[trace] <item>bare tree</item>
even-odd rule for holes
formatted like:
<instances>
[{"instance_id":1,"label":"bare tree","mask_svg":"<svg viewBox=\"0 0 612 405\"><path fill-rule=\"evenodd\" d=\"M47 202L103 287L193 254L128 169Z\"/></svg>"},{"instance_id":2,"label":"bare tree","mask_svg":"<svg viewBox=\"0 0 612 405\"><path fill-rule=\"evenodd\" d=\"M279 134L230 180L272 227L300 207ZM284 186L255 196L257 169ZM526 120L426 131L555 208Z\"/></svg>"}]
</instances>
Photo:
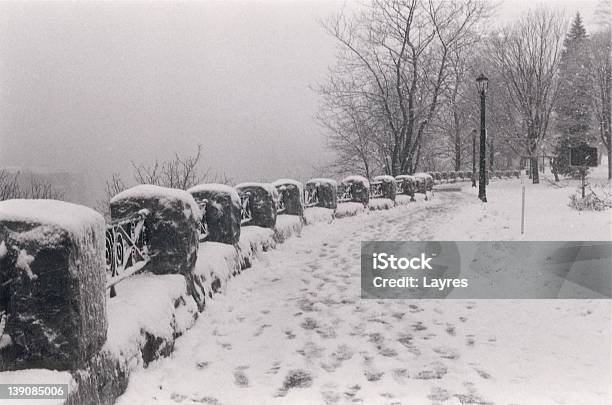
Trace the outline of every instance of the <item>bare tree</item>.
<instances>
[{"instance_id":1,"label":"bare tree","mask_svg":"<svg viewBox=\"0 0 612 405\"><path fill-rule=\"evenodd\" d=\"M186 189L201 182L205 176L200 173L198 166L200 162L202 150L202 145L198 145L195 155L181 156L176 152L174 159L162 162L157 159L152 165L138 165L132 162L132 165L136 182L142 184L153 184L171 188Z\"/></svg>"},{"instance_id":2,"label":"bare tree","mask_svg":"<svg viewBox=\"0 0 612 405\"><path fill-rule=\"evenodd\" d=\"M32 174L31 173L26 181L20 181L21 172L11 173L5 170L0 170L0 200L15 199L55 199L60 200L64 197L64 193L54 188L51 183Z\"/></svg>"},{"instance_id":3,"label":"bare tree","mask_svg":"<svg viewBox=\"0 0 612 405\"><path fill-rule=\"evenodd\" d=\"M186 156L182 156L176 153L173 159L165 161L161 161L157 159L150 165L132 163L132 173L133 181L130 183L143 184L151 184L165 187L182 189L185 190L195 185L206 182L213 183L232 184L232 179L228 176L224 174L219 175L211 172L211 170L202 171L200 167L200 162L202 154L202 145L198 145L197 150L194 154ZM110 179L107 180L105 186L105 197L96 204L96 210L105 216L106 220L110 219L109 202L111 198L129 187L129 182L124 181L119 173L113 173Z\"/></svg>"},{"instance_id":4,"label":"bare tree","mask_svg":"<svg viewBox=\"0 0 612 405\"><path fill-rule=\"evenodd\" d=\"M352 173L363 174L367 179L384 166L384 155L376 143L377 123L369 113L370 107L367 98L359 98L351 93L352 83L347 83L344 77L332 77L326 85L321 87L321 91L328 96L324 100L317 118L320 124L328 132L328 144L337 154L336 160L329 168L341 175ZM342 94L351 94L348 98Z\"/></svg>"},{"instance_id":5,"label":"bare tree","mask_svg":"<svg viewBox=\"0 0 612 405\"><path fill-rule=\"evenodd\" d=\"M21 189L18 181L19 173L11 173L3 169L4 170L0 170L0 200L4 200L16 198L21 198Z\"/></svg>"},{"instance_id":6,"label":"bare tree","mask_svg":"<svg viewBox=\"0 0 612 405\"><path fill-rule=\"evenodd\" d=\"M544 8L539 8L527 12L516 22L509 25L500 32L492 35L488 43L487 52L498 76L503 80L503 86L500 90L506 93L504 100L507 104L500 106L515 116L520 126L517 132L505 140L512 142L530 158L532 181L539 184L538 161L538 153L540 144L547 134L552 111L557 101L559 92L558 69L560 62L566 23L560 14Z\"/></svg>"},{"instance_id":7,"label":"bare tree","mask_svg":"<svg viewBox=\"0 0 612 405\"><path fill-rule=\"evenodd\" d=\"M367 101L369 121L376 122L374 137L382 155L390 157L389 173L394 175L415 172L421 155L421 141L437 111L441 95L448 77L451 55L461 49L468 47L478 39L475 33L478 24L487 14L488 8L485 2L480 0L447 1L441 0L374 0L351 19L341 13L324 23L325 30L338 41L340 48L337 57L337 64L330 72L330 82L347 82L353 85L348 88L342 87L340 92L333 91L335 86L322 87L320 92L325 98L342 97L352 97Z\"/></svg>"},{"instance_id":8,"label":"bare tree","mask_svg":"<svg viewBox=\"0 0 612 405\"><path fill-rule=\"evenodd\" d=\"M443 154L451 158L453 171L461 171L463 166L467 166L467 157L472 155L472 145L471 138L472 130L477 126L476 117L479 106L475 91L473 91L473 83L475 75L470 68L472 63L466 49L455 50L450 56L449 73L446 82L439 113L432 126L438 127L444 135L442 142L447 147ZM475 46L469 50L470 54L474 53Z\"/></svg>"}]
</instances>

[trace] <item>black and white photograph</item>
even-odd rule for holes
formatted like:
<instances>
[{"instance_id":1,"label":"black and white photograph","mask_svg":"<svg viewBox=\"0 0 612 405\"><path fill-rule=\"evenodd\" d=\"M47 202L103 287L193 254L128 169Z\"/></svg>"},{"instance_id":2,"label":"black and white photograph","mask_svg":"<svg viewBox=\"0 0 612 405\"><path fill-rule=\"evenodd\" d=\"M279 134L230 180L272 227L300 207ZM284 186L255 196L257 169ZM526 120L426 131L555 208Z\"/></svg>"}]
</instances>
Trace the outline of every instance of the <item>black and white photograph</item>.
<instances>
[{"instance_id":1,"label":"black and white photograph","mask_svg":"<svg viewBox=\"0 0 612 405\"><path fill-rule=\"evenodd\" d=\"M612 405L612 163L611 157L612 0L0 0L0 404L27 405Z\"/></svg>"}]
</instances>

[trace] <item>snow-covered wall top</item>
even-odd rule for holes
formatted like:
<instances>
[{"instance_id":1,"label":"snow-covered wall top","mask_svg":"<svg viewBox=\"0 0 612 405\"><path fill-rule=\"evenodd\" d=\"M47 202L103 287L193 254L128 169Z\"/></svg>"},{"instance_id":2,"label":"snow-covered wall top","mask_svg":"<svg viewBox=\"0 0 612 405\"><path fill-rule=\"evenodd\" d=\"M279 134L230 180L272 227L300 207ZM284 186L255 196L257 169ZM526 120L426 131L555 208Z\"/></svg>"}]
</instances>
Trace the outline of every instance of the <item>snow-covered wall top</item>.
<instances>
[{"instance_id":1,"label":"snow-covered wall top","mask_svg":"<svg viewBox=\"0 0 612 405\"><path fill-rule=\"evenodd\" d=\"M328 184L333 186L337 186L337 182L335 180L327 178L315 178L308 181L307 184L313 184L315 185L323 183L324 184Z\"/></svg>"},{"instance_id":2,"label":"snow-covered wall top","mask_svg":"<svg viewBox=\"0 0 612 405\"><path fill-rule=\"evenodd\" d=\"M290 184L296 186L299 190L301 194L303 191L303 185L301 182L291 179L279 179L271 183L276 187L283 187L281 186Z\"/></svg>"},{"instance_id":3,"label":"snow-covered wall top","mask_svg":"<svg viewBox=\"0 0 612 405\"><path fill-rule=\"evenodd\" d=\"M431 174L420 172L414 174L413 177L418 178L423 178L427 179L428 178L432 178Z\"/></svg>"},{"instance_id":4,"label":"snow-covered wall top","mask_svg":"<svg viewBox=\"0 0 612 405\"><path fill-rule=\"evenodd\" d=\"M345 177L342 181L342 183L358 183L362 184L365 188L369 188L369 183L368 179L362 176L358 175L352 175Z\"/></svg>"},{"instance_id":5,"label":"snow-covered wall top","mask_svg":"<svg viewBox=\"0 0 612 405\"><path fill-rule=\"evenodd\" d=\"M387 175L381 175L373 178L373 181L393 182L395 181L395 178L393 176Z\"/></svg>"},{"instance_id":6,"label":"snow-covered wall top","mask_svg":"<svg viewBox=\"0 0 612 405\"><path fill-rule=\"evenodd\" d=\"M0 202L0 221L9 221L35 223L56 226L63 229L77 237L79 237L89 232L92 226L98 226L103 229L105 225L104 218L97 212L85 206L54 200L16 199Z\"/></svg>"},{"instance_id":7,"label":"snow-covered wall top","mask_svg":"<svg viewBox=\"0 0 612 405\"><path fill-rule=\"evenodd\" d=\"M236 189L248 188L249 187L260 187L264 189L269 193L276 198L278 197L278 192L276 188L273 184L269 183L268 183L246 182L245 183L241 183L235 186Z\"/></svg>"},{"instance_id":8,"label":"snow-covered wall top","mask_svg":"<svg viewBox=\"0 0 612 405\"><path fill-rule=\"evenodd\" d=\"M116 195L110 200L111 203L115 203L121 200L128 199L142 198L149 199L154 198L172 200L178 200L190 207L193 216L198 219L202 217L198 205L191 194L183 190L158 186L157 185L143 184L127 189Z\"/></svg>"},{"instance_id":9,"label":"snow-covered wall top","mask_svg":"<svg viewBox=\"0 0 612 405\"><path fill-rule=\"evenodd\" d=\"M186 191L189 193L208 192L213 192L226 193L230 195L232 202L239 205L240 203L240 198L235 188L224 184L209 183L207 184L200 184L190 188Z\"/></svg>"}]
</instances>

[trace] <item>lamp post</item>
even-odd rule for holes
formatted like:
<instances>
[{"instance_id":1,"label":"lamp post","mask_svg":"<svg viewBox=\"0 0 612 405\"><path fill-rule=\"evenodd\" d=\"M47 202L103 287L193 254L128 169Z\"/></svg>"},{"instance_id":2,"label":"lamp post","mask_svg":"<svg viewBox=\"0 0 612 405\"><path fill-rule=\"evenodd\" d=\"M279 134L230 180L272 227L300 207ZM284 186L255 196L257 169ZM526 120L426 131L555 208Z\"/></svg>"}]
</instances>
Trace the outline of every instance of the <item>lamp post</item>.
<instances>
[{"instance_id":1,"label":"lamp post","mask_svg":"<svg viewBox=\"0 0 612 405\"><path fill-rule=\"evenodd\" d=\"M487 202L486 193L486 183L487 179L486 168L486 140L485 117L486 93L488 86L488 79L482 72L476 79L477 84L480 97L480 114L481 118L480 127L480 137L479 180L479 187L478 198L483 202Z\"/></svg>"},{"instance_id":2,"label":"lamp post","mask_svg":"<svg viewBox=\"0 0 612 405\"><path fill-rule=\"evenodd\" d=\"M472 132L472 187L476 187L476 133L476 129L473 129Z\"/></svg>"}]
</instances>

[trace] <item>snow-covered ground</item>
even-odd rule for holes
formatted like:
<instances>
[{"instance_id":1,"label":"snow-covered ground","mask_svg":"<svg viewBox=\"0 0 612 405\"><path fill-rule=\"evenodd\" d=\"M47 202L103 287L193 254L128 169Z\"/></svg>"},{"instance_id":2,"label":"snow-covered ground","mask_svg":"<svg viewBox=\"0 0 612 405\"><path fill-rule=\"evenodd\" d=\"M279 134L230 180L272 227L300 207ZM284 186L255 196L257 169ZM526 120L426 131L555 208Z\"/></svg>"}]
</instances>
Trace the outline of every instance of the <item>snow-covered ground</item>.
<instances>
[{"instance_id":1,"label":"snow-covered ground","mask_svg":"<svg viewBox=\"0 0 612 405\"><path fill-rule=\"evenodd\" d=\"M557 184L547 175L540 184L532 185L529 179L497 180L491 181L487 189L487 204L482 204L476 198L479 189L471 187L470 183L458 183L464 192L474 196L467 205L460 208L446 229L442 230L437 237L441 240L606 240L612 239L612 210L594 212L573 210L568 205L570 195L576 193L581 181L575 180L562 180ZM525 186L525 214L524 233L521 235L521 214L522 186ZM604 183L600 169L589 182L594 185Z\"/></svg>"},{"instance_id":2,"label":"snow-covered ground","mask_svg":"<svg viewBox=\"0 0 612 405\"><path fill-rule=\"evenodd\" d=\"M360 300L360 240L490 240L610 240L610 213L574 212L566 205L575 185L559 189L547 185L527 186L527 218L525 235L520 234L520 180L492 181L486 205L479 202L467 181L459 192L437 192L430 202L417 195L417 202L337 220L320 222L304 227L299 238L290 238L275 249L260 255L252 267L230 282L225 293L216 295L192 329L178 339L171 357L156 361L131 376L127 392L119 399L118 404L195 403L232 405L251 404L535 404L612 404L611 300Z\"/></svg>"}]
</instances>

